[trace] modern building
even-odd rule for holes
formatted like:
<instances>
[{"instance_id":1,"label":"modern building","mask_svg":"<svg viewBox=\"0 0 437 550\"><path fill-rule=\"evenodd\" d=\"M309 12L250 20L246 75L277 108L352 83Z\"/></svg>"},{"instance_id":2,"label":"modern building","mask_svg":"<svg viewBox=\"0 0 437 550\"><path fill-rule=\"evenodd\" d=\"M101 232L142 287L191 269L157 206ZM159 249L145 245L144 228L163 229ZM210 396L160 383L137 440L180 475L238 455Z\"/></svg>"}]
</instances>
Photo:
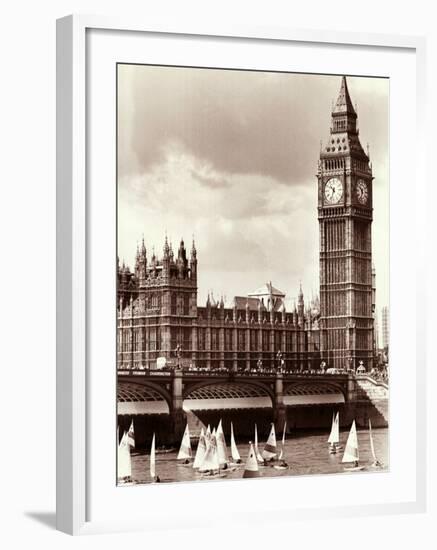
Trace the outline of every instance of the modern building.
<instances>
[{"instance_id":1,"label":"modern building","mask_svg":"<svg viewBox=\"0 0 437 550\"><path fill-rule=\"evenodd\" d=\"M360 143L357 126L357 115L352 105L345 76L343 77L339 96L332 113L332 120L329 138L321 152L318 167L318 214L320 233L320 296L306 306L301 287L293 311L286 311L285 294L269 282L246 296L236 296L230 306L209 296L204 307L197 306L198 259L194 241L188 258L185 244L181 240L176 257L166 237L160 260L154 253L148 259L144 239L137 252L134 271L123 265L118 267L118 336L117 363L119 368L142 369L153 368L166 362L199 368L237 370L245 369L274 368L297 371L319 368L323 360L328 367L356 368L360 360L368 370L372 368L374 355L371 233L372 215L372 172L369 160Z\"/></svg>"}]
</instances>

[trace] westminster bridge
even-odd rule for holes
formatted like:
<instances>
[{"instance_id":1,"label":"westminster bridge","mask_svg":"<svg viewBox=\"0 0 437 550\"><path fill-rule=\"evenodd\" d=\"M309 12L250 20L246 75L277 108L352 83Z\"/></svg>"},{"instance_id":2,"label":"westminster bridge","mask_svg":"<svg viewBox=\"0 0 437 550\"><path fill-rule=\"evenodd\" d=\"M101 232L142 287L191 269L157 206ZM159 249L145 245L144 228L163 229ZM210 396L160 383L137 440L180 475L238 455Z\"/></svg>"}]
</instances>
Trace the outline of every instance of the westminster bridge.
<instances>
[{"instance_id":1,"label":"westminster bridge","mask_svg":"<svg viewBox=\"0 0 437 550\"><path fill-rule=\"evenodd\" d=\"M251 438L255 421L262 431L267 430L270 422L274 422L279 433L286 419L289 430L329 428L333 411L340 411L341 424L346 427L354 418L358 425L366 425L370 417L374 426L387 426L388 386L367 376L358 376L352 373L328 374L316 371L312 373L268 372L249 372L170 370L141 370L127 369L118 371L117 397L118 401L118 422L124 430L134 418L136 434L144 443L150 440L152 432L157 431L166 443L174 443L180 439L187 421L190 427L190 432L196 435L202 425L216 424L220 418L227 429L232 421L237 433Z\"/></svg>"}]
</instances>

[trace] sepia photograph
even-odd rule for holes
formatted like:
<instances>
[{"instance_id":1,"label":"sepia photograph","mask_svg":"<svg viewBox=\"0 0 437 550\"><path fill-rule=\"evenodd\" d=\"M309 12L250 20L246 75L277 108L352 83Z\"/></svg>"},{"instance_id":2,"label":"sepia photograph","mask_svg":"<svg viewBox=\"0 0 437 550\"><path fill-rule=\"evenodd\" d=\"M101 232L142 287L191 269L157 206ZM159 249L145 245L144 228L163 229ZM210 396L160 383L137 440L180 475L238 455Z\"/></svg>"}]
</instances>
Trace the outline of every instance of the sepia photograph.
<instances>
[{"instance_id":1,"label":"sepia photograph","mask_svg":"<svg viewBox=\"0 0 437 550\"><path fill-rule=\"evenodd\" d=\"M352 474L389 471L389 78L118 63L117 68L117 233L116 297L117 379L117 485L227 480L304 475Z\"/></svg>"}]
</instances>

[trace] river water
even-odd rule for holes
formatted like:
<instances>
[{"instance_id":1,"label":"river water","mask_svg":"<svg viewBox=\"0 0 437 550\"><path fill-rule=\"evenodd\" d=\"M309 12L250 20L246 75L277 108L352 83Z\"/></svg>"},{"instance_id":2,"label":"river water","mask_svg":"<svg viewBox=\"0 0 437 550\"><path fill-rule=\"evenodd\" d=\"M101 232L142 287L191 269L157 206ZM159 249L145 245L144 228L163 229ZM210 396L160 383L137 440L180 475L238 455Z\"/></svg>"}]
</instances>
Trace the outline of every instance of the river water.
<instances>
[{"instance_id":1,"label":"river water","mask_svg":"<svg viewBox=\"0 0 437 550\"><path fill-rule=\"evenodd\" d=\"M344 466L341 462L343 452L331 456L328 451L328 433L305 433L299 432L295 437L289 436L286 441L284 457L290 468L286 470L277 470L272 467L261 467L259 473L261 477L266 477L344 473ZM205 480L199 473L190 466L180 464L176 459L177 450L169 453L156 455L156 472L162 482L196 481ZM134 483L150 483L150 458L148 452L134 452L132 454L132 475ZM383 470L388 470L388 429L373 429L373 437L376 454L379 460L384 466ZM360 465L366 466L363 471L375 471L371 466L373 461L370 448L369 432L365 430L358 430ZM226 473L225 478L230 479L237 479L242 477L244 470L244 465L249 449L248 442L237 442L243 464L234 470ZM340 436L340 443L344 448L348 435L348 431L341 431ZM259 446L261 452L263 448L264 441L260 441ZM193 447L193 456L196 449L197 442ZM228 451L230 452L228 436L227 438ZM278 449L281 444L278 440ZM353 472L357 474L361 472Z\"/></svg>"}]
</instances>

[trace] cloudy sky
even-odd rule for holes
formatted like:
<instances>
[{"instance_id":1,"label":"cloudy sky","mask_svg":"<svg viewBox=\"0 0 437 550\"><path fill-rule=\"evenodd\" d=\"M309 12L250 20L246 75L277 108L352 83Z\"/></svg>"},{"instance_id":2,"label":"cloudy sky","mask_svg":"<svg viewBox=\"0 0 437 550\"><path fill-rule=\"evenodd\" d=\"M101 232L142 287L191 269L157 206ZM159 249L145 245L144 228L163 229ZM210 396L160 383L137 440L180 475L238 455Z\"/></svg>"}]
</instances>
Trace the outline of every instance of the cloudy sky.
<instances>
[{"instance_id":1,"label":"cloudy sky","mask_svg":"<svg viewBox=\"0 0 437 550\"><path fill-rule=\"evenodd\" d=\"M270 280L292 300L297 294L300 280L307 298L318 291L317 165L321 140L325 144L329 136L331 106L337 97L341 80L340 76L310 75L242 71L119 65L118 82L118 239L119 257L133 267L136 246L143 234L149 256L153 247L160 258L166 230L175 251L182 236L189 247L194 234L198 251L199 273L199 304L204 304L208 291L212 290L215 297L226 296L229 302L234 295L244 295ZM374 178L373 251L377 277L377 308L388 303L388 113L389 81L384 79L348 77L349 91L357 108L361 142L365 150L369 142Z\"/></svg>"}]
</instances>

